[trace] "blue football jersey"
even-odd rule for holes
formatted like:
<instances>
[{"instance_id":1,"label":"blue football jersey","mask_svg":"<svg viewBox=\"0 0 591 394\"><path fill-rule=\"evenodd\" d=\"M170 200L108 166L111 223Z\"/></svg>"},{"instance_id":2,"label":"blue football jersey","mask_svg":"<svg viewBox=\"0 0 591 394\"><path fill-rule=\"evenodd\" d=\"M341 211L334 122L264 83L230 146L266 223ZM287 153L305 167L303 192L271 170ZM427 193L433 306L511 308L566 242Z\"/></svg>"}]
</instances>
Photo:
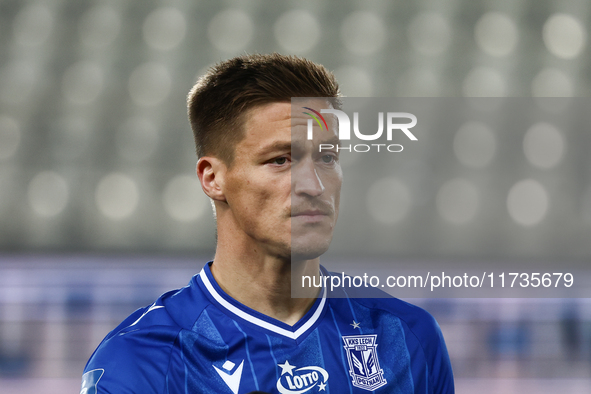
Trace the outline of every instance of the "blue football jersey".
<instances>
[{"instance_id":1,"label":"blue football jersey","mask_svg":"<svg viewBox=\"0 0 591 394\"><path fill-rule=\"evenodd\" d=\"M312 307L298 323L291 326L246 307L227 295L214 280L208 264L182 289L165 293L155 303L132 314L105 338L87 363L83 377L81 394L241 394L257 391L285 394L323 393L330 394L357 393L454 393L454 386L451 365L441 332L434 318L423 309L394 298L331 298L324 289Z\"/></svg>"}]
</instances>

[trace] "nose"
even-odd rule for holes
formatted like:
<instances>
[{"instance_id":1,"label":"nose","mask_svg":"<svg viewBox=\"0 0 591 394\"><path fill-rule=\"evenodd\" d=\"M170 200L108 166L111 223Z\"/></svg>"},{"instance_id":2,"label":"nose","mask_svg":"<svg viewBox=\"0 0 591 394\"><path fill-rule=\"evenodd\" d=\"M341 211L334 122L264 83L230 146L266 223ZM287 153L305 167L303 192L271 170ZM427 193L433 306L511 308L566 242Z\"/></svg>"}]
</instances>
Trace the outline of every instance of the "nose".
<instances>
[{"instance_id":1,"label":"nose","mask_svg":"<svg viewBox=\"0 0 591 394\"><path fill-rule=\"evenodd\" d=\"M292 179L292 190L296 195L300 195L304 194L312 197L316 197L320 195L324 192L325 188L312 161L313 160L305 160L292 167L291 181Z\"/></svg>"}]
</instances>

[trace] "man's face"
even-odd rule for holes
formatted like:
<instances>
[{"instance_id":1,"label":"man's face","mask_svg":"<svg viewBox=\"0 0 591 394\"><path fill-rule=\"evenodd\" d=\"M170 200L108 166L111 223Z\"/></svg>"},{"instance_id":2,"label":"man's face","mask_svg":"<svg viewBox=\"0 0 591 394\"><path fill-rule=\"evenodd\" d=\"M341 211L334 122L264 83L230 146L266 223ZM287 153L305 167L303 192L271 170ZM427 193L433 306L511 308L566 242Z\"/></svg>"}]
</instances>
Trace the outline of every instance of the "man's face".
<instances>
[{"instance_id":1,"label":"man's face","mask_svg":"<svg viewBox=\"0 0 591 394\"><path fill-rule=\"evenodd\" d=\"M307 140L307 121L310 117L296 110L292 118L291 103L273 103L250 109L244 124L245 137L236 146L232 166L227 170L224 193L238 230L244 232L259 247L265 248L267 252L283 258L306 259L316 258L328 249L337 220L342 174L336 150L325 150L319 152L319 143L338 145L337 134L330 118L326 117L329 129L314 127L314 140ZM312 100L306 105L317 110L328 107L324 100Z\"/></svg>"}]
</instances>

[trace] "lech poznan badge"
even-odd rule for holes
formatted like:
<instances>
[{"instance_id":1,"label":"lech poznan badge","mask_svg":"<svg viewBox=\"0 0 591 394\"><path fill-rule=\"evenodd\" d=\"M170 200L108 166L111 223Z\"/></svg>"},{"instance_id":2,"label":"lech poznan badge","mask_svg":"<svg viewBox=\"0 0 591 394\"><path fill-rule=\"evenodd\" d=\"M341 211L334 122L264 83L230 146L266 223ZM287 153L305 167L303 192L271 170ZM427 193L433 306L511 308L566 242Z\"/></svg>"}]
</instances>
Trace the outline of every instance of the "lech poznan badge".
<instances>
[{"instance_id":1,"label":"lech poznan badge","mask_svg":"<svg viewBox=\"0 0 591 394\"><path fill-rule=\"evenodd\" d=\"M356 387L371 391L383 386L387 383L383 376L383 371L380 367L376 350L377 346L377 334L372 335L366 335L344 336L342 338L345 344L345 348L349 365L349 372L352 378L352 384Z\"/></svg>"}]
</instances>

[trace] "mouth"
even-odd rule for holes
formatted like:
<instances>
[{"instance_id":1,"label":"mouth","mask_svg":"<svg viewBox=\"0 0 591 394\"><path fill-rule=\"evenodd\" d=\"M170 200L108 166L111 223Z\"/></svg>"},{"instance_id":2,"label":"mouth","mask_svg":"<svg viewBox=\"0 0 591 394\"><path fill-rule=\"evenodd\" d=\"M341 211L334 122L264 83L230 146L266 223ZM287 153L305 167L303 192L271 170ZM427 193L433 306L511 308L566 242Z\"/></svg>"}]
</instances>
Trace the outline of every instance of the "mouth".
<instances>
[{"instance_id":1,"label":"mouth","mask_svg":"<svg viewBox=\"0 0 591 394\"><path fill-rule=\"evenodd\" d=\"M312 223L321 221L326 218L330 217L330 213L326 210L316 209L307 209L309 210L297 211L292 213L291 217L298 220L303 220L303 221Z\"/></svg>"}]
</instances>

